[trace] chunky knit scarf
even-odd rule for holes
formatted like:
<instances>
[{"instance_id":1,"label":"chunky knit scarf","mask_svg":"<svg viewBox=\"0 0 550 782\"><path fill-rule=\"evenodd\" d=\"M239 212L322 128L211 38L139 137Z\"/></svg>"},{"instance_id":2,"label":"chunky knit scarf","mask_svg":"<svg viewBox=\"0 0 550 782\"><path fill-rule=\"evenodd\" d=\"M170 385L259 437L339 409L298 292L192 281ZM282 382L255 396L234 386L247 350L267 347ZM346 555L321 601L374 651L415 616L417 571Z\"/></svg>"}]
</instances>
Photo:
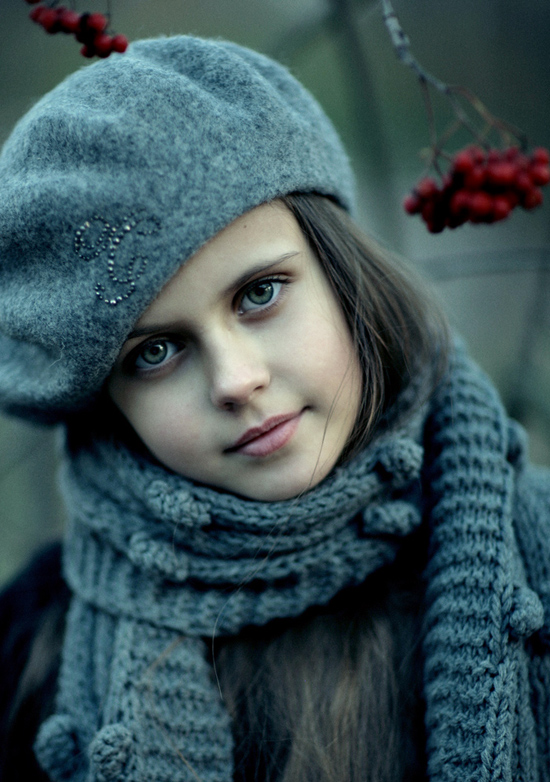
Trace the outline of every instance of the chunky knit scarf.
<instances>
[{"instance_id":1,"label":"chunky knit scarf","mask_svg":"<svg viewBox=\"0 0 550 782\"><path fill-rule=\"evenodd\" d=\"M212 637L236 633L247 625L262 625L274 618L296 616L312 605L323 605L344 587L362 583L369 574L394 557L401 539L421 522L416 500L422 461L421 424L417 419L401 430L382 437L352 462L338 469L318 487L295 500L269 503L247 500L192 483L115 444L102 442L80 450L67 464L64 480L71 523L65 545L65 574L74 594L67 625L56 715L43 724L36 746L38 758L53 780L108 782L175 782L198 779L208 782L230 782L233 777L233 748L230 721L208 660Z\"/></svg>"},{"instance_id":2,"label":"chunky knit scarf","mask_svg":"<svg viewBox=\"0 0 550 782\"><path fill-rule=\"evenodd\" d=\"M237 633L244 626L299 614L312 605L325 603L344 587L360 583L373 571L393 558L404 537L420 524L421 509L430 528L430 557L427 570L425 680L428 775L435 782L501 782L547 780L549 751L543 693L550 690L550 662L540 662L536 675L540 715L534 713L529 680L533 675L524 640L541 628L544 614L540 600L527 584L512 525L512 506L517 479L522 470L522 443L487 379L458 351L453 357L448 375L432 397L428 419L380 436L367 450L300 499L278 503L252 502L189 483L115 445L99 443L76 454L67 467L65 479L71 522L66 543L65 568L74 596L68 620L56 714L43 724L36 745L37 756L54 781L82 782L231 782L233 773L232 731L209 660L209 644L216 635ZM417 443L424 425L424 447ZM550 514L549 500L540 512Z\"/></svg>"}]
</instances>

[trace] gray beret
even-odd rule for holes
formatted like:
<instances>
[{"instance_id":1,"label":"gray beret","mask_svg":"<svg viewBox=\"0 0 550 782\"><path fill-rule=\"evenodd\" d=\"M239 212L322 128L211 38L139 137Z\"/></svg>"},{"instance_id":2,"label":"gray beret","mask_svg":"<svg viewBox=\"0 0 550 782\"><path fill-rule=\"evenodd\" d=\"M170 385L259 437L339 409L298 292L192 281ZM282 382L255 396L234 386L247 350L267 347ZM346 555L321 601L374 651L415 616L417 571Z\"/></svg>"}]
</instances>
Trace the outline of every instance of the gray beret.
<instances>
[{"instance_id":1,"label":"gray beret","mask_svg":"<svg viewBox=\"0 0 550 782\"><path fill-rule=\"evenodd\" d=\"M231 43L183 36L136 42L126 52L77 71L37 103L18 124L2 150L0 162L0 405L7 412L42 422L56 422L89 403L100 390L128 333L157 293L186 259L231 221L257 205L289 192L316 192L333 197L348 210L353 204L353 177L336 132L315 100L283 67L264 56Z\"/></svg>"}]
</instances>

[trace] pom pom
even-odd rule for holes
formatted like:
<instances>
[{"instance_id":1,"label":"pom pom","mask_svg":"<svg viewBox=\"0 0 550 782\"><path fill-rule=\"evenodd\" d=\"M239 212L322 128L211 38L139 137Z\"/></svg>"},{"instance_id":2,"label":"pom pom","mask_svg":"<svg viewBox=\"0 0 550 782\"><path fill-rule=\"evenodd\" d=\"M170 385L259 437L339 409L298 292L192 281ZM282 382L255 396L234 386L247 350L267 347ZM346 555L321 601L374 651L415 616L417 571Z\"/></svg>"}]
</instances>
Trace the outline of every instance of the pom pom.
<instances>
[{"instance_id":1,"label":"pom pom","mask_svg":"<svg viewBox=\"0 0 550 782\"><path fill-rule=\"evenodd\" d=\"M90 757L92 768L95 773L93 777L98 782L124 782L128 777L128 767L134 745L134 741L129 730L123 724L111 724L101 729L94 739L90 747Z\"/></svg>"},{"instance_id":2,"label":"pom pom","mask_svg":"<svg viewBox=\"0 0 550 782\"><path fill-rule=\"evenodd\" d=\"M424 452L422 447L410 439L403 439L385 445L378 455L378 471L382 479L390 481L395 488L404 488L413 480L419 477L423 461Z\"/></svg>"},{"instance_id":3,"label":"pom pom","mask_svg":"<svg viewBox=\"0 0 550 782\"><path fill-rule=\"evenodd\" d=\"M544 622L544 612L542 604L539 598L532 590L525 587L518 587L514 590L513 607L510 615L509 622L511 632L516 638L527 637L532 635L541 628Z\"/></svg>"},{"instance_id":4,"label":"pom pom","mask_svg":"<svg viewBox=\"0 0 550 782\"><path fill-rule=\"evenodd\" d=\"M135 533L130 540L128 554L131 561L137 566L148 572L154 572L179 582L187 580L189 573L189 560L186 554L178 550L172 542L159 541L144 533Z\"/></svg>"},{"instance_id":5,"label":"pom pom","mask_svg":"<svg viewBox=\"0 0 550 782\"><path fill-rule=\"evenodd\" d=\"M76 774L83 758L79 744L76 725L73 719L68 715L54 715L43 723L38 733L34 748L36 756L41 766L55 782L59 782L72 779Z\"/></svg>"}]
</instances>

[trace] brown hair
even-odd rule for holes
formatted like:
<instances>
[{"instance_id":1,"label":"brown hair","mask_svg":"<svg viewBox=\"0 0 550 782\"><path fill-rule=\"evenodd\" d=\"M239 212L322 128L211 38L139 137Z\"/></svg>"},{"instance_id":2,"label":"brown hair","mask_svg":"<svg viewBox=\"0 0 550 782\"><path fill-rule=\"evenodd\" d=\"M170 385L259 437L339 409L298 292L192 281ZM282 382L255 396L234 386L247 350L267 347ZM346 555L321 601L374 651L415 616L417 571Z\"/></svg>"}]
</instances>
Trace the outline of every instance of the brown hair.
<instances>
[{"instance_id":1,"label":"brown hair","mask_svg":"<svg viewBox=\"0 0 550 782\"><path fill-rule=\"evenodd\" d=\"M445 318L427 290L396 258L392 256L371 237L364 234L342 209L329 198L313 194L291 194L280 199L293 214L317 256L340 302L359 356L363 377L362 405L343 457L352 456L366 444L377 425L384 421L391 422L392 404L414 380L415 385L412 406L418 405L431 392L446 364L448 333Z\"/></svg>"},{"instance_id":2,"label":"brown hair","mask_svg":"<svg viewBox=\"0 0 550 782\"><path fill-rule=\"evenodd\" d=\"M222 695L234 723L236 782L417 782L425 778L424 702L422 697L421 612L423 593L420 573L426 558L423 534L415 534L393 564L374 572L363 585L343 591L327 607L311 609L296 619L276 620L261 628L249 628L235 637L215 641L215 663Z\"/></svg>"}]
</instances>

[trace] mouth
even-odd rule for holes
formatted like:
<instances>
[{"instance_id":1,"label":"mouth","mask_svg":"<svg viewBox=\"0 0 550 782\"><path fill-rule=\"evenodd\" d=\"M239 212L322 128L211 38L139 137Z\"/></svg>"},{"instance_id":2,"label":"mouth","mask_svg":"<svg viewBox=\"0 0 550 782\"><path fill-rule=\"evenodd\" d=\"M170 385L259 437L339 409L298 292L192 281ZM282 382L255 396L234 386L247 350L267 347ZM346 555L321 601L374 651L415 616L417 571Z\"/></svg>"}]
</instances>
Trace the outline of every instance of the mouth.
<instances>
[{"instance_id":1,"label":"mouth","mask_svg":"<svg viewBox=\"0 0 550 782\"><path fill-rule=\"evenodd\" d=\"M250 428L229 448L225 449L225 453L238 453L257 457L267 456L284 447L292 438L298 427L303 410L271 417L265 421L259 426Z\"/></svg>"}]
</instances>

